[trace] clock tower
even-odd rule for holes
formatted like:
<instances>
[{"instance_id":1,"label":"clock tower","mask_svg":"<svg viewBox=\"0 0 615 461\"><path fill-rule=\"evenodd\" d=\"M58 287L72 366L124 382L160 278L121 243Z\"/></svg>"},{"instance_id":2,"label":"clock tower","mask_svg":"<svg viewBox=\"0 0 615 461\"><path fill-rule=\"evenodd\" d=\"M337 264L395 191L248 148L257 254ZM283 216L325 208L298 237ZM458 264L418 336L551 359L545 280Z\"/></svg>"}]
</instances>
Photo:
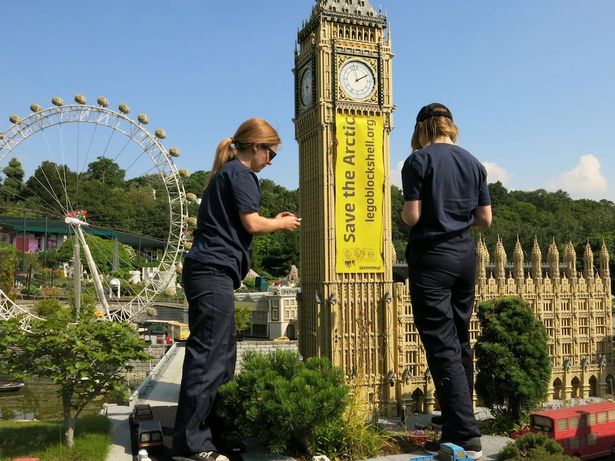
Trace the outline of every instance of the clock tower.
<instances>
[{"instance_id":1,"label":"clock tower","mask_svg":"<svg viewBox=\"0 0 615 461\"><path fill-rule=\"evenodd\" d=\"M393 304L389 135L392 128L392 114L391 49L386 17L375 11L368 0L317 0L309 17L299 32L295 58L295 122L300 161L299 190L302 221L300 240L301 248L301 291L299 313L299 349L304 356L325 356L344 371L349 381L357 384L370 404L383 410L392 409L395 404L396 337L397 319Z\"/></svg>"}]
</instances>

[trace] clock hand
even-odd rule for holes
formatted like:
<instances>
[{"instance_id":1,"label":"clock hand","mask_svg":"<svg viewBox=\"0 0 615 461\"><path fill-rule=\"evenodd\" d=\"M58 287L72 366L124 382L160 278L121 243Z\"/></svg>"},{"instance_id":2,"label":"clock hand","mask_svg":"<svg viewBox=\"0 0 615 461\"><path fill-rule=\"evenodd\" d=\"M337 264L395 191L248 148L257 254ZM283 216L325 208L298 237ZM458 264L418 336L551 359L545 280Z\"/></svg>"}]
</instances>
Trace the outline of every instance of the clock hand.
<instances>
[{"instance_id":1,"label":"clock hand","mask_svg":"<svg viewBox=\"0 0 615 461\"><path fill-rule=\"evenodd\" d=\"M367 74L363 75L363 76L356 79L355 78L355 82L357 82L367 77L368 75Z\"/></svg>"}]
</instances>

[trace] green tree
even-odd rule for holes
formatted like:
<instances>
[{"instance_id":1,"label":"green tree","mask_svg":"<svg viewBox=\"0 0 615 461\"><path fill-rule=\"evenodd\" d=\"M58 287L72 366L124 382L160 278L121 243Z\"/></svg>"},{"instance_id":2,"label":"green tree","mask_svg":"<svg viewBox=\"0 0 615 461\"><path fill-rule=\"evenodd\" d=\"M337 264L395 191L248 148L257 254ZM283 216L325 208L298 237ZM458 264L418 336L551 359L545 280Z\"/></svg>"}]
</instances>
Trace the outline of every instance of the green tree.
<instances>
[{"instance_id":1,"label":"green tree","mask_svg":"<svg viewBox=\"0 0 615 461\"><path fill-rule=\"evenodd\" d=\"M121 169L117 163L108 158L100 156L95 161L88 164L88 168L85 174L88 180L98 180L104 185L112 187L124 187L125 170Z\"/></svg>"},{"instance_id":2,"label":"green tree","mask_svg":"<svg viewBox=\"0 0 615 461\"><path fill-rule=\"evenodd\" d=\"M48 379L58 386L62 404L65 435L67 447L73 447L76 420L86 405L94 398L125 390L125 372L131 369L129 362L135 360L145 360L150 357L144 352L145 344L127 324L95 320L91 309L82 315L79 323L73 323L73 316L69 308L50 308L46 306L42 309L47 315L47 320L31 320L30 331L24 331L20 326L20 318L0 322L0 372L21 379L32 376Z\"/></svg>"},{"instance_id":3,"label":"green tree","mask_svg":"<svg viewBox=\"0 0 615 461\"><path fill-rule=\"evenodd\" d=\"M20 193L23 187L23 181L25 172L20 161L16 158L11 158L7 166L1 171L5 174L5 178L2 184L0 196L7 201L14 201L19 199Z\"/></svg>"},{"instance_id":4,"label":"green tree","mask_svg":"<svg viewBox=\"0 0 615 461\"><path fill-rule=\"evenodd\" d=\"M392 217L392 240L398 262L405 262L405 250L407 245L408 227L401 218L401 215L404 205L403 191L393 184L391 187L391 203L392 207L391 211Z\"/></svg>"},{"instance_id":5,"label":"green tree","mask_svg":"<svg viewBox=\"0 0 615 461\"><path fill-rule=\"evenodd\" d=\"M5 295L9 296L13 287L18 262L17 253L15 247L11 244L0 242L0 290L5 293Z\"/></svg>"},{"instance_id":6,"label":"green tree","mask_svg":"<svg viewBox=\"0 0 615 461\"><path fill-rule=\"evenodd\" d=\"M71 203L76 203L76 197L77 175L66 166L45 160L36 169L34 173L26 182L21 195L27 202L27 208L35 210L42 210L49 214L64 216L66 207Z\"/></svg>"},{"instance_id":7,"label":"green tree","mask_svg":"<svg viewBox=\"0 0 615 461\"><path fill-rule=\"evenodd\" d=\"M481 303L478 310L481 332L475 347L478 373L476 379L476 392L485 405L512 425L520 423L523 416L545 398L551 371L551 364L548 353L546 328L535 316L530 306L521 297L504 297Z\"/></svg>"}]
</instances>

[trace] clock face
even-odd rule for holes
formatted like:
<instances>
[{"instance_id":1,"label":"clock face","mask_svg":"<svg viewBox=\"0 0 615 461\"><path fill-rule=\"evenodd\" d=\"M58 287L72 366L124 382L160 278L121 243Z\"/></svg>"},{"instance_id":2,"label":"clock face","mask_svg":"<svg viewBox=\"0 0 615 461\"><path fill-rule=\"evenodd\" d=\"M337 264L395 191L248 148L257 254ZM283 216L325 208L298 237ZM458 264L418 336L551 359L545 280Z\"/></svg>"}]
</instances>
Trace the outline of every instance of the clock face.
<instances>
[{"instance_id":1,"label":"clock face","mask_svg":"<svg viewBox=\"0 0 615 461\"><path fill-rule=\"evenodd\" d=\"M311 66L306 66L301 74L300 87L300 97L301 103L305 108L311 105L313 101L313 72Z\"/></svg>"},{"instance_id":2,"label":"clock face","mask_svg":"<svg viewBox=\"0 0 615 461\"><path fill-rule=\"evenodd\" d=\"M339 76L340 85L343 91L349 96L354 99L362 100L368 98L373 93L375 86L375 80L374 73L371 67L362 61L356 60L349 60L342 67Z\"/></svg>"}]
</instances>

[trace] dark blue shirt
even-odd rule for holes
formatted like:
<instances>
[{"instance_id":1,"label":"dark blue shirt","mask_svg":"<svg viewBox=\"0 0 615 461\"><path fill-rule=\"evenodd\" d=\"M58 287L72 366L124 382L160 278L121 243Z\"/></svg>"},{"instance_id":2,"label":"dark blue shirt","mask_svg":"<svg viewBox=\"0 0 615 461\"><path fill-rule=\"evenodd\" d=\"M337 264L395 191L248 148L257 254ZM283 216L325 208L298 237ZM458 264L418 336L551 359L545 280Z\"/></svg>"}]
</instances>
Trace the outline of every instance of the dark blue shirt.
<instances>
[{"instance_id":1,"label":"dark blue shirt","mask_svg":"<svg viewBox=\"0 0 615 461\"><path fill-rule=\"evenodd\" d=\"M235 288L239 288L241 281L250 269L250 255L252 240L252 236L244 227L240 218L240 212L259 212L260 206L260 189L256 175L240 161L235 159L225 163L205 189L199 209L193 245L185 257L197 261L208 267L224 270L232 277Z\"/></svg>"},{"instance_id":2,"label":"dark blue shirt","mask_svg":"<svg viewBox=\"0 0 615 461\"><path fill-rule=\"evenodd\" d=\"M420 220L410 231L409 240L418 240L440 238L461 234L470 228L474 220L473 213L477 207L491 204L487 182L487 173L482 164L466 150L453 144L436 143L414 152L406 160L402 169L402 184L405 201L422 200Z\"/></svg>"}]
</instances>

